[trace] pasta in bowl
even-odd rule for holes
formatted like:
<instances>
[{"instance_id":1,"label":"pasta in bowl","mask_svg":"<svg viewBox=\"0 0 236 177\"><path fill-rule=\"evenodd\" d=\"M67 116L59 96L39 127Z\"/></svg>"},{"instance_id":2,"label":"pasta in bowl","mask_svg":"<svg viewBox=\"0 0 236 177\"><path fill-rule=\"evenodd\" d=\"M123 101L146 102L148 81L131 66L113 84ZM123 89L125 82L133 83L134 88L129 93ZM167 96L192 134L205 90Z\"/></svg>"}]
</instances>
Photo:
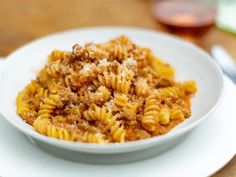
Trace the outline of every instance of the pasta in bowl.
<instances>
[{"instance_id":1,"label":"pasta in bowl","mask_svg":"<svg viewBox=\"0 0 236 177\"><path fill-rule=\"evenodd\" d=\"M0 100L0 111L6 120L26 135L32 142L42 149L52 154L72 160L96 163L118 163L138 160L153 156L173 146L182 139L205 118L210 117L219 104L222 97L223 85L222 72L205 52L192 45L170 36L149 30L123 27L97 27L64 32L42 38L26 45L9 55L1 75Z\"/></svg>"},{"instance_id":2,"label":"pasta in bowl","mask_svg":"<svg viewBox=\"0 0 236 177\"><path fill-rule=\"evenodd\" d=\"M159 59L147 48L140 47L125 36L121 36L107 42L96 44L91 43L81 46L78 44L74 45L72 52L60 51L54 51L49 55L47 64L38 74L36 79L31 81L23 91L19 92L16 100L17 112L22 118L26 122L33 126L36 131L47 136L68 141L75 141L87 143L94 143L123 142L143 139L167 133L171 129L187 118L191 116L190 101L190 96L196 92L196 85L194 81L186 81L181 83L174 81L174 68Z\"/></svg>"}]
</instances>

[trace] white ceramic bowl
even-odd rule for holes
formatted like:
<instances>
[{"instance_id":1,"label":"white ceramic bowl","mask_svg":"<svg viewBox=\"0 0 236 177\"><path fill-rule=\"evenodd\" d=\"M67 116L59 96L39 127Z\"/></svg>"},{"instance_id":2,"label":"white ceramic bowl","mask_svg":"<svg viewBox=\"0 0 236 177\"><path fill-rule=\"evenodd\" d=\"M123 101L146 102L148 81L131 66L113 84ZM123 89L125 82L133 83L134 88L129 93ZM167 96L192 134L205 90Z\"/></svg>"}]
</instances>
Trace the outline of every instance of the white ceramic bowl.
<instances>
[{"instance_id":1,"label":"white ceramic bowl","mask_svg":"<svg viewBox=\"0 0 236 177\"><path fill-rule=\"evenodd\" d=\"M215 110L221 99L223 90L223 76L221 71L208 54L193 45L171 36L154 31L143 29L120 27L95 27L75 30L54 34L34 41L20 48L7 57L5 67L1 75L0 100L0 111L9 123L25 134L32 142L48 152L68 159L96 163L118 163L138 160L153 156L171 147L182 139L191 130L203 120L211 115ZM192 116L169 132L168 134L144 140L119 144L106 144L102 145L77 143L63 141L47 137L34 131L32 127L25 123L16 113L15 100L18 92L23 89L28 82L36 76L36 72L45 64L48 54L54 49L62 49L71 50L71 47L76 43L82 44L88 42L103 42L122 34L132 39L135 43L152 49L154 53L162 59L174 66L176 70L176 79L180 81L189 79L197 81L198 91L192 100Z\"/></svg>"}]
</instances>

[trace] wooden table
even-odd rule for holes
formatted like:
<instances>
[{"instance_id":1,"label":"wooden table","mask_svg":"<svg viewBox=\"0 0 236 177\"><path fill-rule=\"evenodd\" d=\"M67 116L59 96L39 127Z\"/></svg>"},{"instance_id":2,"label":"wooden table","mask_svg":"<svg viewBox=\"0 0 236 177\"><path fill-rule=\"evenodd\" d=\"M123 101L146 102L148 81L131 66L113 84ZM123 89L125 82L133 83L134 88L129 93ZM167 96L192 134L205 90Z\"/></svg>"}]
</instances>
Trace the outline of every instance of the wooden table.
<instances>
[{"instance_id":1,"label":"wooden table","mask_svg":"<svg viewBox=\"0 0 236 177\"><path fill-rule=\"evenodd\" d=\"M113 25L132 26L149 28L158 30L159 28L155 21L153 19L150 13L150 7L153 2L149 0L79 0L20 0L0 0L0 56L5 56L7 55L18 47L32 40L44 35L58 31L66 30L67 29L101 25ZM209 51L209 50L213 44L220 44L226 48L232 56L236 59L236 52L235 48L236 44L236 37L231 34L226 33L214 28L203 38L203 48ZM213 176L216 177L236 177L236 156L228 164Z\"/></svg>"}]
</instances>

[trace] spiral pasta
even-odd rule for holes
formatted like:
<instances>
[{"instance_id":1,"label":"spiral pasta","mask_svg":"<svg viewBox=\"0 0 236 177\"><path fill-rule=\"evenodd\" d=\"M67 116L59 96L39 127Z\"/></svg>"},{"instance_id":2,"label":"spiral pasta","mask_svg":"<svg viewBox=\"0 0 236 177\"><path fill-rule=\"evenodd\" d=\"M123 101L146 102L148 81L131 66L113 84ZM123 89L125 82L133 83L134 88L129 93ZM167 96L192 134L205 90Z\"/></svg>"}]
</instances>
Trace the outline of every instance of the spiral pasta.
<instances>
[{"instance_id":1,"label":"spiral pasta","mask_svg":"<svg viewBox=\"0 0 236 177\"><path fill-rule=\"evenodd\" d=\"M57 127L51 124L50 123L47 127L47 133L46 135L50 137L52 137L58 139L69 141L73 141L74 139L74 133L72 133L65 129L66 128Z\"/></svg>"},{"instance_id":2,"label":"spiral pasta","mask_svg":"<svg viewBox=\"0 0 236 177\"><path fill-rule=\"evenodd\" d=\"M159 114L159 110L158 101L156 97L156 95L152 94L154 95L149 95L146 99L146 101L144 110L144 114L141 120L142 125L146 130L150 131L154 131L156 127L155 125L157 124Z\"/></svg>"},{"instance_id":3,"label":"spiral pasta","mask_svg":"<svg viewBox=\"0 0 236 177\"><path fill-rule=\"evenodd\" d=\"M116 142L118 142L123 143L125 140L125 131L124 127L121 122L122 121L117 121L115 117L112 117L112 118L108 120L108 124L107 124L110 130L111 136L112 134L112 139Z\"/></svg>"},{"instance_id":4,"label":"spiral pasta","mask_svg":"<svg viewBox=\"0 0 236 177\"><path fill-rule=\"evenodd\" d=\"M56 78L59 77L61 68L60 65L60 63L58 62L55 62L51 63L51 64L47 66L46 70L49 75Z\"/></svg>"},{"instance_id":5,"label":"spiral pasta","mask_svg":"<svg viewBox=\"0 0 236 177\"><path fill-rule=\"evenodd\" d=\"M170 119L170 112L168 108L162 108L159 114L159 120L160 124L165 125L169 123Z\"/></svg>"},{"instance_id":6,"label":"spiral pasta","mask_svg":"<svg viewBox=\"0 0 236 177\"><path fill-rule=\"evenodd\" d=\"M83 135L83 142L92 143L97 143L102 144L107 143L107 140L106 140L104 135L100 133L95 133L95 134L87 132L86 131Z\"/></svg>"},{"instance_id":7,"label":"spiral pasta","mask_svg":"<svg viewBox=\"0 0 236 177\"><path fill-rule=\"evenodd\" d=\"M71 87L76 86L74 79L72 75L66 75L64 79L64 85L67 87Z\"/></svg>"},{"instance_id":8,"label":"spiral pasta","mask_svg":"<svg viewBox=\"0 0 236 177\"><path fill-rule=\"evenodd\" d=\"M17 97L16 99L17 113L22 116L28 112L31 111L29 104L26 103L23 98L24 98L24 92L19 92Z\"/></svg>"},{"instance_id":9,"label":"spiral pasta","mask_svg":"<svg viewBox=\"0 0 236 177\"><path fill-rule=\"evenodd\" d=\"M125 133L123 125L118 121L116 121L116 117L113 116L112 113L107 111L105 107L99 108L101 107L95 106L96 107L92 110L90 109L84 112L84 117L88 120L95 120L99 121L108 126L109 129L113 139L115 140L113 141L124 142L124 139Z\"/></svg>"},{"instance_id":10,"label":"spiral pasta","mask_svg":"<svg viewBox=\"0 0 236 177\"><path fill-rule=\"evenodd\" d=\"M35 98L39 100L42 98L50 96L49 95L49 90L45 89L42 87L40 88L38 88L36 95L35 93Z\"/></svg>"},{"instance_id":11,"label":"spiral pasta","mask_svg":"<svg viewBox=\"0 0 236 177\"><path fill-rule=\"evenodd\" d=\"M149 94L151 90L149 85L147 83L147 79L146 79L139 77L138 79L137 77L137 82L135 84L135 91L137 95L141 95L145 96Z\"/></svg>"},{"instance_id":12,"label":"spiral pasta","mask_svg":"<svg viewBox=\"0 0 236 177\"><path fill-rule=\"evenodd\" d=\"M171 111L170 115L170 119L177 119L183 121L185 118L183 112L179 109L175 109Z\"/></svg>"},{"instance_id":13,"label":"spiral pasta","mask_svg":"<svg viewBox=\"0 0 236 177\"><path fill-rule=\"evenodd\" d=\"M38 132L42 134L47 135L47 129L48 125L49 125L51 124L50 119L41 117L39 117L34 121L33 125L34 129Z\"/></svg>"},{"instance_id":14,"label":"spiral pasta","mask_svg":"<svg viewBox=\"0 0 236 177\"><path fill-rule=\"evenodd\" d=\"M66 53L65 51L55 50L49 55L48 60L50 62L52 62L58 60L63 59Z\"/></svg>"},{"instance_id":15,"label":"spiral pasta","mask_svg":"<svg viewBox=\"0 0 236 177\"><path fill-rule=\"evenodd\" d=\"M166 88L161 88L156 91L156 93L159 97L160 99L164 99L168 97L183 97L184 95L184 93L182 89L177 87L164 87Z\"/></svg>"},{"instance_id":16,"label":"spiral pasta","mask_svg":"<svg viewBox=\"0 0 236 177\"><path fill-rule=\"evenodd\" d=\"M152 66L158 75L172 78L174 77L174 69L168 65L161 63L158 59L154 58L152 61Z\"/></svg>"},{"instance_id":17,"label":"spiral pasta","mask_svg":"<svg viewBox=\"0 0 236 177\"><path fill-rule=\"evenodd\" d=\"M119 107L123 107L128 104L128 99L127 95L123 94L115 94L114 102L116 106L117 105Z\"/></svg>"},{"instance_id":18,"label":"spiral pasta","mask_svg":"<svg viewBox=\"0 0 236 177\"><path fill-rule=\"evenodd\" d=\"M44 102L39 106L38 116L45 118L49 118L51 114L54 110L54 109L63 105L63 104L59 98L59 96L57 95L48 95L50 96L46 98L42 101Z\"/></svg>"},{"instance_id":19,"label":"spiral pasta","mask_svg":"<svg viewBox=\"0 0 236 177\"><path fill-rule=\"evenodd\" d=\"M33 95L37 92L40 87L41 89L41 86L40 85L35 82L37 81L31 81L31 83L26 86L25 91L28 95Z\"/></svg>"},{"instance_id":20,"label":"spiral pasta","mask_svg":"<svg viewBox=\"0 0 236 177\"><path fill-rule=\"evenodd\" d=\"M72 51L63 51L55 50L48 57L48 62L38 73L37 78L31 81L23 90L19 92L16 101L16 111L21 118L27 123L31 125L39 133L52 138L68 141L87 143L123 143L127 141L133 141L148 138L169 132L174 127L186 119L191 116L191 105L190 100L197 90L196 82L192 81L178 82L174 80L175 71L173 67L155 56L150 49L142 47L134 43L125 36L120 36L107 42L98 44L88 43L83 46L76 44L72 47Z\"/></svg>"},{"instance_id":21,"label":"spiral pasta","mask_svg":"<svg viewBox=\"0 0 236 177\"><path fill-rule=\"evenodd\" d=\"M67 130L63 128L59 127L57 127L51 124L50 120L48 118L44 118L39 116L34 122L33 127L34 127L36 131L40 133L48 136L54 138L68 141L72 141L75 137L74 138L74 133L70 132Z\"/></svg>"},{"instance_id":22,"label":"spiral pasta","mask_svg":"<svg viewBox=\"0 0 236 177\"><path fill-rule=\"evenodd\" d=\"M98 75L97 77L99 82L103 85L108 86L106 87L111 88L119 92L121 92L127 94L128 94L129 90L130 90L131 82L124 77L123 77L120 75L116 75L112 73L105 72L101 75Z\"/></svg>"},{"instance_id":23,"label":"spiral pasta","mask_svg":"<svg viewBox=\"0 0 236 177\"><path fill-rule=\"evenodd\" d=\"M84 118L90 121L93 120L97 120L103 123L107 123L108 120L112 118L112 113L107 111L105 107L104 106L101 108L97 106L94 106L94 108L90 108L84 112Z\"/></svg>"},{"instance_id":24,"label":"spiral pasta","mask_svg":"<svg viewBox=\"0 0 236 177\"><path fill-rule=\"evenodd\" d=\"M110 90L105 87L105 86L101 86L96 90L94 98L96 96L101 100L102 99L104 101L108 100L110 98L111 92L109 91Z\"/></svg>"},{"instance_id":25,"label":"spiral pasta","mask_svg":"<svg viewBox=\"0 0 236 177\"><path fill-rule=\"evenodd\" d=\"M197 87L195 81L186 81L181 84L186 93L192 94L196 92L197 91Z\"/></svg>"}]
</instances>

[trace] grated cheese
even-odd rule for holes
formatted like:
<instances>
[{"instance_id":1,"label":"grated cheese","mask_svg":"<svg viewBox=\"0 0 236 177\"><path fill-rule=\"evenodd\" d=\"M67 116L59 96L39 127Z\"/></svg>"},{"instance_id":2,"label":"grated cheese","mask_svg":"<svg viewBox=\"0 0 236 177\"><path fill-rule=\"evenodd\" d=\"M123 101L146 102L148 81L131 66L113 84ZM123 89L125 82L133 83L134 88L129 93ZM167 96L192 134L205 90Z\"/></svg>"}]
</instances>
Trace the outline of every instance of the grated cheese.
<instances>
[{"instance_id":1,"label":"grated cheese","mask_svg":"<svg viewBox=\"0 0 236 177\"><path fill-rule=\"evenodd\" d=\"M131 58L128 58L125 60L124 61L122 64L122 65L127 66L137 65L137 63L135 59L130 57Z\"/></svg>"},{"instance_id":2,"label":"grated cheese","mask_svg":"<svg viewBox=\"0 0 236 177\"><path fill-rule=\"evenodd\" d=\"M110 61L109 63L105 57L104 59L100 60L99 61L98 67L105 67L110 65Z\"/></svg>"},{"instance_id":3,"label":"grated cheese","mask_svg":"<svg viewBox=\"0 0 236 177\"><path fill-rule=\"evenodd\" d=\"M81 70L78 72L82 75L86 75L93 70L96 66L94 63L90 64L90 63L86 64L85 64Z\"/></svg>"},{"instance_id":4,"label":"grated cheese","mask_svg":"<svg viewBox=\"0 0 236 177\"><path fill-rule=\"evenodd\" d=\"M114 105L114 100L110 100L110 101L105 103L105 107L106 107L108 111L112 111L113 107L114 109L115 103Z\"/></svg>"}]
</instances>

